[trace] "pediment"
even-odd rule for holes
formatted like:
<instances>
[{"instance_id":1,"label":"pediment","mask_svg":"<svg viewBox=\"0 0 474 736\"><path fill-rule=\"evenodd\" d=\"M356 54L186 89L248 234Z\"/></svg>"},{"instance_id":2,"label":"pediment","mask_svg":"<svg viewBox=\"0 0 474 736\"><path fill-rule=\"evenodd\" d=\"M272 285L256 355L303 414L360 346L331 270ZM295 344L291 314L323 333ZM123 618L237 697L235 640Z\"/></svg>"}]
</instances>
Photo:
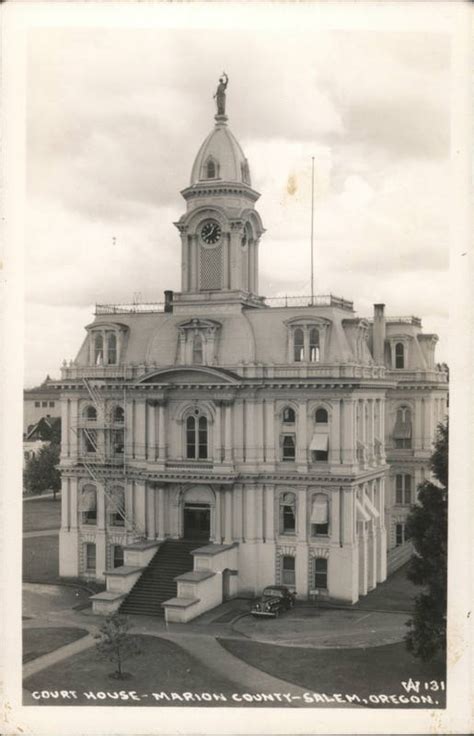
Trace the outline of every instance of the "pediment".
<instances>
[{"instance_id":1,"label":"pediment","mask_svg":"<svg viewBox=\"0 0 474 736\"><path fill-rule=\"evenodd\" d=\"M204 366L197 368L189 367L167 368L153 372L136 383L183 384L220 384L234 385L239 383L239 377L229 371L224 371Z\"/></svg>"},{"instance_id":2,"label":"pediment","mask_svg":"<svg viewBox=\"0 0 474 736\"><path fill-rule=\"evenodd\" d=\"M177 324L178 329L183 330L196 330L200 331L212 329L212 330L216 330L221 327L221 323L217 321L209 319L204 318L196 317Z\"/></svg>"}]
</instances>

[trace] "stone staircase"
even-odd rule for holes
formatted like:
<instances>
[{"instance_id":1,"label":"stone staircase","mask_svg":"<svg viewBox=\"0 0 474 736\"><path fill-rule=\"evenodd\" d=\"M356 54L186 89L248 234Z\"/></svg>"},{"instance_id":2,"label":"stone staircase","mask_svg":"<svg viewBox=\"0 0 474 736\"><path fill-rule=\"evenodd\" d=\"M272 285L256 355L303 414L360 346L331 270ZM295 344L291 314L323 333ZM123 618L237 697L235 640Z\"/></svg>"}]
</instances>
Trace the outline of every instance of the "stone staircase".
<instances>
[{"instance_id":1,"label":"stone staircase","mask_svg":"<svg viewBox=\"0 0 474 736\"><path fill-rule=\"evenodd\" d=\"M202 546L203 542L183 540L166 540L160 547L120 606L120 613L129 614L137 614L164 617L164 610L161 604L177 595L177 588L176 577L193 569L193 559L191 551Z\"/></svg>"}]
</instances>

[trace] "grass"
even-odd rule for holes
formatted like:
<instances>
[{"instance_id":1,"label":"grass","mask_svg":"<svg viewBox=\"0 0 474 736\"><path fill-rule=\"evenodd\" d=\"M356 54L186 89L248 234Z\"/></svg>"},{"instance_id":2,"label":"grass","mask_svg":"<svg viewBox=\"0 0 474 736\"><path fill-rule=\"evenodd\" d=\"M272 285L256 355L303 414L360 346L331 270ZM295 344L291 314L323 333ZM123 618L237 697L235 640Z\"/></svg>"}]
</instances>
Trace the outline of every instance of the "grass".
<instances>
[{"instance_id":1,"label":"grass","mask_svg":"<svg viewBox=\"0 0 474 736\"><path fill-rule=\"evenodd\" d=\"M59 574L59 539L57 535L47 536L27 538L23 539L23 578L24 582L40 583L56 583L60 581Z\"/></svg>"},{"instance_id":2,"label":"grass","mask_svg":"<svg viewBox=\"0 0 474 736\"><path fill-rule=\"evenodd\" d=\"M29 501L23 503L23 531L59 530L61 522L61 502L59 494L56 501L52 498L36 499Z\"/></svg>"},{"instance_id":3,"label":"grass","mask_svg":"<svg viewBox=\"0 0 474 736\"><path fill-rule=\"evenodd\" d=\"M114 664L99 657L94 647L88 649L33 675L25 680L24 686L29 692L42 691L74 690L77 694L74 705L112 705L117 704L139 706L226 706L238 705L228 698L232 693L243 692L231 682L214 673L174 643L160 638L142 635L132 637L139 641L143 654L126 660L122 669L132 674L131 678L123 681L111 679L110 675L115 669ZM156 700L151 693L212 693L223 694L228 700L193 702L188 701ZM108 692L113 693L122 690L136 692L141 700L116 701L109 697L105 699L89 700L84 693ZM35 705L64 705L64 699L35 700Z\"/></svg>"},{"instance_id":4,"label":"grass","mask_svg":"<svg viewBox=\"0 0 474 736\"><path fill-rule=\"evenodd\" d=\"M445 680L445 662L437 661L427 664L422 663L408 653L403 642L369 648L345 649L328 649L292 648L235 639L219 639L219 643L229 652L252 666L269 674L297 685L311 692L324 693L356 693L361 699L373 694L398 695L406 693L400 683L411 678L422 682L434 680ZM445 707L445 692L432 693L433 701L438 700L437 706L425 705L420 707ZM405 707L418 707L412 704ZM430 694L424 690L422 694Z\"/></svg>"},{"instance_id":5,"label":"grass","mask_svg":"<svg viewBox=\"0 0 474 736\"><path fill-rule=\"evenodd\" d=\"M56 650L61 647L85 636L88 634L87 630L71 627L56 627L54 628L31 628L23 630L23 663L25 663Z\"/></svg>"}]
</instances>

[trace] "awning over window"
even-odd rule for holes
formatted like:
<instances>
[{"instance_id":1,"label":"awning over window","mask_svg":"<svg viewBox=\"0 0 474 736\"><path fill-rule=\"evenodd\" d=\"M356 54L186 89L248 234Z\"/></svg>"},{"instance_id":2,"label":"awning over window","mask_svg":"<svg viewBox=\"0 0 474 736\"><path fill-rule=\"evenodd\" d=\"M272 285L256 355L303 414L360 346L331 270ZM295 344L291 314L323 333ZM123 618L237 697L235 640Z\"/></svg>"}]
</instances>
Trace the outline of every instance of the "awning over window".
<instances>
[{"instance_id":1,"label":"awning over window","mask_svg":"<svg viewBox=\"0 0 474 736\"><path fill-rule=\"evenodd\" d=\"M79 504L79 512L85 512L94 511L96 508L96 494L95 490L91 489L85 489L80 493Z\"/></svg>"},{"instance_id":2,"label":"awning over window","mask_svg":"<svg viewBox=\"0 0 474 736\"><path fill-rule=\"evenodd\" d=\"M371 520L370 516L364 508L360 501L356 498L356 505L357 521L363 522L367 522Z\"/></svg>"},{"instance_id":3,"label":"awning over window","mask_svg":"<svg viewBox=\"0 0 474 736\"><path fill-rule=\"evenodd\" d=\"M328 502L327 498L320 497L313 500L311 515L311 524L328 524Z\"/></svg>"},{"instance_id":4,"label":"awning over window","mask_svg":"<svg viewBox=\"0 0 474 736\"><path fill-rule=\"evenodd\" d=\"M309 449L315 451L321 451L328 452L328 433L315 433L312 438Z\"/></svg>"},{"instance_id":5,"label":"awning over window","mask_svg":"<svg viewBox=\"0 0 474 736\"><path fill-rule=\"evenodd\" d=\"M371 501L368 496L364 494L363 501L363 505L366 510L369 514L372 519L378 519L380 515L378 511Z\"/></svg>"}]
</instances>

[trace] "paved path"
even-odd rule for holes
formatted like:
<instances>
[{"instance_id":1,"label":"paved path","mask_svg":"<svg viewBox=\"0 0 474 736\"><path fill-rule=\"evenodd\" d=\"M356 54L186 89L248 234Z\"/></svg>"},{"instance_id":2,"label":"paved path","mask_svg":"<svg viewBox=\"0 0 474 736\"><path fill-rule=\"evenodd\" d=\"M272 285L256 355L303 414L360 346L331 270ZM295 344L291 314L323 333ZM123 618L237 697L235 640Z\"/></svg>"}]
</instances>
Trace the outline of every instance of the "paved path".
<instances>
[{"instance_id":1,"label":"paved path","mask_svg":"<svg viewBox=\"0 0 474 736\"><path fill-rule=\"evenodd\" d=\"M46 668L72 656L93 646L96 642L92 634L87 635L78 640L64 646L27 663L23 667L23 677L27 678Z\"/></svg>"}]
</instances>

